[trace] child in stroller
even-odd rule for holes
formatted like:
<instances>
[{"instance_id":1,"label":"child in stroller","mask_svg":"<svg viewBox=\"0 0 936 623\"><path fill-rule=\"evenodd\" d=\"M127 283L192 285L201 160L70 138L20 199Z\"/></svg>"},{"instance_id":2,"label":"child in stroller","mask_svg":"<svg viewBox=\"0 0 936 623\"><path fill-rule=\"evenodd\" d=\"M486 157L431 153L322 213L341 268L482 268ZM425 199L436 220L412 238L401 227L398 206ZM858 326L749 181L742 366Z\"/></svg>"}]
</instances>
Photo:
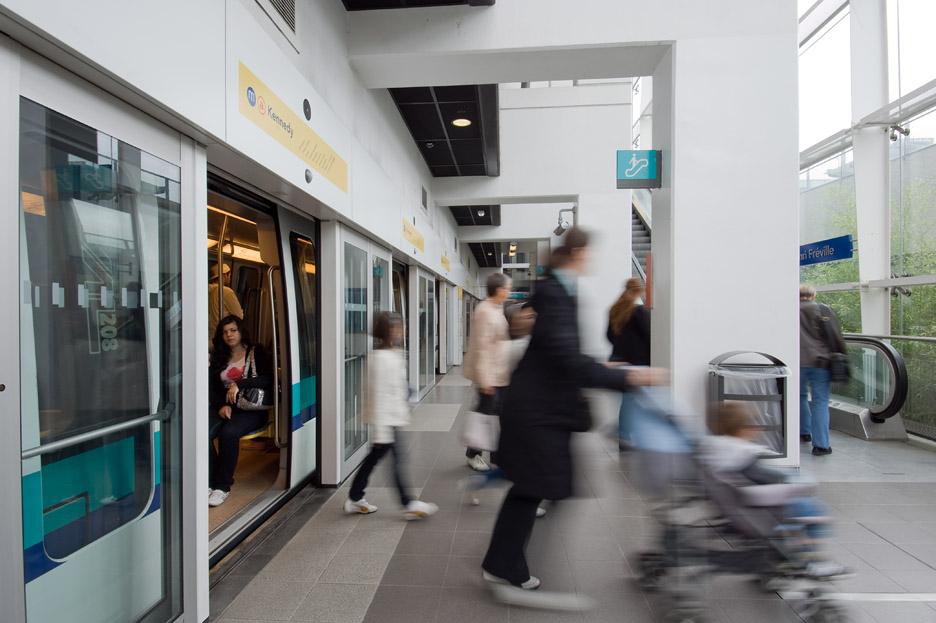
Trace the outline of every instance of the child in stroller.
<instances>
[{"instance_id":1,"label":"child in stroller","mask_svg":"<svg viewBox=\"0 0 936 623\"><path fill-rule=\"evenodd\" d=\"M658 439L664 427L673 438L683 438L682 453L641 451L635 471L666 475L669 480L663 487L658 479L651 493L668 495L654 514L664 527L659 550L641 554L636 581L644 588L665 591L672 597L665 621L684 622L705 620L704 609L687 589L693 585L685 581L713 571L754 575L763 590L773 591L799 580L817 584L805 593L805 608L799 615L813 623L844 620L839 609L818 590L818 582L844 578L849 574L842 566L822 559L820 545L830 521L820 503L810 495L810 485L790 481L783 472L762 465L758 460L765 449L752 441L758 431L747 408L740 403L721 403L715 407L715 433L693 443L685 436L657 399L642 400L645 412L641 417L653 421ZM713 533L712 522L684 521L677 517L695 502L709 501L728 523ZM706 533L717 538L707 540Z\"/></svg>"}]
</instances>

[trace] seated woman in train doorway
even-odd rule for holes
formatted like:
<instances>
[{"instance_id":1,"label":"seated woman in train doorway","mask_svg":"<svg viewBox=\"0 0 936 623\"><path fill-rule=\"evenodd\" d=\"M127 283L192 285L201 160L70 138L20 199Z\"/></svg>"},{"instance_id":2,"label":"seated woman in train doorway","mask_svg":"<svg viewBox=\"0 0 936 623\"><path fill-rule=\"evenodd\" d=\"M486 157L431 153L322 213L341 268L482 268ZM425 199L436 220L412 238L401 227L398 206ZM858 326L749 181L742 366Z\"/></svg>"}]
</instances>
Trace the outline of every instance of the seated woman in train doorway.
<instances>
[{"instance_id":1,"label":"seated woman in train doorway","mask_svg":"<svg viewBox=\"0 0 936 623\"><path fill-rule=\"evenodd\" d=\"M247 334L243 320L235 315L228 315L219 321L213 339L213 348L210 362L209 377L209 506L218 506L226 500L234 481L234 472L237 465L240 440L242 436L261 429L266 426L268 419L268 409L246 410L238 407L238 393L249 388L263 389L267 397L272 397L272 360L261 346L252 344ZM214 442L217 437L219 444L216 452Z\"/></svg>"}]
</instances>

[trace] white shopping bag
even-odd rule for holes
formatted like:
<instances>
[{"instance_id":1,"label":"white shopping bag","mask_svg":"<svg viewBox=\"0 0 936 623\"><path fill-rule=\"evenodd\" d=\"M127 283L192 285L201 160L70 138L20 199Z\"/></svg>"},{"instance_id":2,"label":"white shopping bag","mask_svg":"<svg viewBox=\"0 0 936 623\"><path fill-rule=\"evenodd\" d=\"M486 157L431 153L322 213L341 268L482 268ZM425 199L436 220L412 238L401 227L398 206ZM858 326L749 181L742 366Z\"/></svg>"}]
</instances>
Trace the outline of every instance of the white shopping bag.
<instances>
[{"instance_id":1,"label":"white shopping bag","mask_svg":"<svg viewBox=\"0 0 936 623\"><path fill-rule=\"evenodd\" d=\"M488 415L473 411L469 411L464 414L463 425L460 433L459 440L466 447L478 450L493 452L497 450L500 433L499 417L495 415Z\"/></svg>"}]
</instances>

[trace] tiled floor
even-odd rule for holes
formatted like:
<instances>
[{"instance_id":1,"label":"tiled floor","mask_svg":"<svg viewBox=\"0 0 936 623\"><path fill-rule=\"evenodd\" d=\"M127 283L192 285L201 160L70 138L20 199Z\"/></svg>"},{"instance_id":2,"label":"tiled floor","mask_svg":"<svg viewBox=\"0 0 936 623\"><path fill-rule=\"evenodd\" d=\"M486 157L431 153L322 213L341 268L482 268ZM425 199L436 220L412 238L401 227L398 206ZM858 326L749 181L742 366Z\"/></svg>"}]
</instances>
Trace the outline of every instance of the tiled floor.
<instances>
[{"instance_id":1,"label":"tiled floor","mask_svg":"<svg viewBox=\"0 0 936 623\"><path fill-rule=\"evenodd\" d=\"M412 429L400 435L409 483L422 499L438 503L440 512L424 522L403 522L387 464L377 467L367 491L367 499L381 508L377 514L347 516L341 510L348 489L314 491L285 526L265 540L211 591L212 620L235 622L298 621L337 623L503 622L584 623L658 620L666 599L644 592L632 581L636 554L654 546L658 527L648 507L628 479L630 469L613 444L594 433L576 439L580 497L552 507L546 517L538 520L528 548L531 569L543 582L543 590L575 592L592 597L595 607L583 612L550 612L504 605L493 601L480 579L480 564L504 490L503 486L478 492L478 506L456 488L458 480L470 474L454 432L455 417L470 405L473 395L467 381L451 372L414 411ZM803 456L802 470L818 479L820 494L835 514L834 535L829 547L835 558L859 572L854 578L836 584L850 621L936 621L936 603L919 594L936 592L936 454L900 443L868 443L833 433L834 454L828 457ZM707 598L711 620L738 623L800 621L801 603L787 594L761 593L748 578L736 576L707 576L696 589Z\"/></svg>"}]
</instances>

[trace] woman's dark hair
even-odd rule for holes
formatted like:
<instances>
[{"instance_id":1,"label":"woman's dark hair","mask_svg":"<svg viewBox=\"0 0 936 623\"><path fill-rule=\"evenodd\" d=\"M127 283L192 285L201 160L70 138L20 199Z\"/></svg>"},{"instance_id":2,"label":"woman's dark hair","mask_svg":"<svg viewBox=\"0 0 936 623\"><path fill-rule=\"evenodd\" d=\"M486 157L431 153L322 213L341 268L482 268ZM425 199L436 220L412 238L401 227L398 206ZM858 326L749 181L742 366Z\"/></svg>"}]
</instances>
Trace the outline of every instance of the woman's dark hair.
<instances>
[{"instance_id":1,"label":"woman's dark hair","mask_svg":"<svg viewBox=\"0 0 936 623\"><path fill-rule=\"evenodd\" d=\"M572 249L585 248L589 245L590 234L577 226L573 226L567 233L562 245L553 250L549 257L548 268L550 271L563 268L572 261Z\"/></svg>"},{"instance_id":2,"label":"woman's dark hair","mask_svg":"<svg viewBox=\"0 0 936 623\"><path fill-rule=\"evenodd\" d=\"M373 337L378 342L374 347L378 349L387 349L395 347L390 338L393 328L403 328L403 320L400 314L393 312L384 311L379 314L375 321Z\"/></svg>"},{"instance_id":3,"label":"woman's dark hair","mask_svg":"<svg viewBox=\"0 0 936 623\"><path fill-rule=\"evenodd\" d=\"M637 304L636 300L646 293L646 287L643 281L638 278L629 278L626 283L626 289L612 307L610 311L610 322L612 330L615 335L619 335L631 317Z\"/></svg>"},{"instance_id":4,"label":"woman's dark hair","mask_svg":"<svg viewBox=\"0 0 936 623\"><path fill-rule=\"evenodd\" d=\"M236 325L241 336L241 341L245 349L249 350L253 344L250 339L244 321L236 315L230 314L221 319L217 326L212 340L213 346L210 362L211 367L222 366L227 366L231 355L231 349L226 343L223 338L224 327L232 323Z\"/></svg>"}]
</instances>

